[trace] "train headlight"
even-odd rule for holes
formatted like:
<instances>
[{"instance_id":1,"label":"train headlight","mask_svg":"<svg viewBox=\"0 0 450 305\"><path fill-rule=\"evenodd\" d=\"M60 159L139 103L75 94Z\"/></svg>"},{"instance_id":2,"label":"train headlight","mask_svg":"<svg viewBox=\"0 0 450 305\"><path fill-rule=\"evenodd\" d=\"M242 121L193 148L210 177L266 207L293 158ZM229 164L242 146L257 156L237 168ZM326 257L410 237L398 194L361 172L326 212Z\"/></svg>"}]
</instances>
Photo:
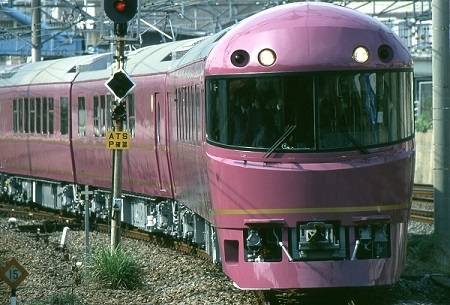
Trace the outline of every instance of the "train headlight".
<instances>
[{"instance_id":1,"label":"train headlight","mask_svg":"<svg viewBox=\"0 0 450 305\"><path fill-rule=\"evenodd\" d=\"M259 63L262 65L267 67L272 65L275 63L276 59L276 55L274 51L270 49L263 49L263 50L259 52L258 57Z\"/></svg>"},{"instance_id":2,"label":"train headlight","mask_svg":"<svg viewBox=\"0 0 450 305\"><path fill-rule=\"evenodd\" d=\"M362 46L358 46L358 47L354 49L353 54L353 56L352 56L356 62L361 63L365 63L369 58L369 52L366 48Z\"/></svg>"},{"instance_id":3,"label":"train headlight","mask_svg":"<svg viewBox=\"0 0 450 305\"><path fill-rule=\"evenodd\" d=\"M247 245L248 248L252 251L259 251L262 245L262 239L257 230L254 230L250 229L248 233L248 236L246 241Z\"/></svg>"}]
</instances>

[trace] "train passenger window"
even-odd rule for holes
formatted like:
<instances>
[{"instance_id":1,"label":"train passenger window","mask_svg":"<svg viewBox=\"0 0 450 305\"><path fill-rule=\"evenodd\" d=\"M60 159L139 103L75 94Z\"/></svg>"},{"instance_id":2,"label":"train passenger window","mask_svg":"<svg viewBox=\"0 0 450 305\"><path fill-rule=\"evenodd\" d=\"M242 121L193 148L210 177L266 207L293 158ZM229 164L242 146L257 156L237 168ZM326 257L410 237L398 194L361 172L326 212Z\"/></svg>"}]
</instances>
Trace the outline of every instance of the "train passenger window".
<instances>
[{"instance_id":1,"label":"train passenger window","mask_svg":"<svg viewBox=\"0 0 450 305\"><path fill-rule=\"evenodd\" d=\"M29 133L29 107L28 98L24 98L24 131L25 133Z\"/></svg>"},{"instance_id":2,"label":"train passenger window","mask_svg":"<svg viewBox=\"0 0 450 305\"><path fill-rule=\"evenodd\" d=\"M48 101L48 130L49 134L54 134L54 98L49 98Z\"/></svg>"},{"instance_id":3,"label":"train passenger window","mask_svg":"<svg viewBox=\"0 0 450 305\"><path fill-rule=\"evenodd\" d=\"M128 122L126 122L126 125L130 134L131 138L135 138L135 109L134 94L129 94L127 97L127 106L128 104L127 114Z\"/></svg>"},{"instance_id":4,"label":"train passenger window","mask_svg":"<svg viewBox=\"0 0 450 305\"><path fill-rule=\"evenodd\" d=\"M41 128L41 100L40 98L36 98L36 133L41 133L42 129Z\"/></svg>"},{"instance_id":5,"label":"train passenger window","mask_svg":"<svg viewBox=\"0 0 450 305\"><path fill-rule=\"evenodd\" d=\"M23 99L19 99L18 102L18 130L19 132L23 132Z\"/></svg>"},{"instance_id":6,"label":"train passenger window","mask_svg":"<svg viewBox=\"0 0 450 305\"><path fill-rule=\"evenodd\" d=\"M201 99L200 87L196 85L194 90L195 92L194 100L195 102L195 106L194 104L195 110L195 120L194 118L195 124L195 143L199 146L201 141L200 134L200 97Z\"/></svg>"},{"instance_id":7,"label":"train passenger window","mask_svg":"<svg viewBox=\"0 0 450 305\"><path fill-rule=\"evenodd\" d=\"M18 101L19 100L15 99L13 101L13 132L17 133L19 130L19 125L18 108Z\"/></svg>"},{"instance_id":8,"label":"train passenger window","mask_svg":"<svg viewBox=\"0 0 450 305\"><path fill-rule=\"evenodd\" d=\"M48 107L47 98L42 98L42 133L44 133L44 134L48 132L48 115L47 117L48 111Z\"/></svg>"},{"instance_id":9,"label":"train passenger window","mask_svg":"<svg viewBox=\"0 0 450 305\"><path fill-rule=\"evenodd\" d=\"M109 112L107 108L106 107L106 98L105 94L100 96L94 96L93 101L94 99L94 136L97 137L102 137L106 136L107 124L106 125L107 112Z\"/></svg>"},{"instance_id":10,"label":"train passenger window","mask_svg":"<svg viewBox=\"0 0 450 305\"><path fill-rule=\"evenodd\" d=\"M66 97L61 97L60 100L61 105L60 112L61 110L60 117L60 129L61 135L67 135L68 133L68 98Z\"/></svg>"},{"instance_id":11,"label":"train passenger window","mask_svg":"<svg viewBox=\"0 0 450 305\"><path fill-rule=\"evenodd\" d=\"M325 72L239 78L211 78L206 81L206 133L207 141L214 144L266 151L277 150L289 151L302 150L359 150L367 153L366 148L400 141L413 135L414 128L411 91L412 81L412 72L398 71L367 71L363 72L342 71L338 72Z\"/></svg>"},{"instance_id":12,"label":"train passenger window","mask_svg":"<svg viewBox=\"0 0 450 305\"><path fill-rule=\"evenodd\" d=\"M100 131L100 135L103 137L107 136L106 135L107 124L106 123L106 117L107 117L106 113L108 110L106 107L106 99L105 95L101 95L100 98L100 127L101 127Z\"/></svg>"},{"instance_id":13,"label":"train passenger window","mask_svg":"<svg viewBox=\"0 0 450 305\"><path fill-rule=\"evenodd\" d=\"M34 98L30 98L29 101L30 125L30 133L34 133L35 131L35 102Z\"/></svg>"},{"instance_id":14,"label":"train passenger window","mask_svg":"<svg viewBox=\"0 0 450 305\"><path fill-rule=\"evenodd\" d=\"M85 99L84 97L78 97L78 136L83 137L85 136L86 118Z\"/></svg>"},{"instance_id":15,"label":"train passenger window","mask_svg":"<svg viewBox=\"0 0 450 305\"><path fill-rule=\"evenodd\" d=\"M94 96L93 98L94 106L94 135L95 137L99 137L100 135L100 115L99 102L99 98L98 96Z\"/></svg>"}]
</instances>

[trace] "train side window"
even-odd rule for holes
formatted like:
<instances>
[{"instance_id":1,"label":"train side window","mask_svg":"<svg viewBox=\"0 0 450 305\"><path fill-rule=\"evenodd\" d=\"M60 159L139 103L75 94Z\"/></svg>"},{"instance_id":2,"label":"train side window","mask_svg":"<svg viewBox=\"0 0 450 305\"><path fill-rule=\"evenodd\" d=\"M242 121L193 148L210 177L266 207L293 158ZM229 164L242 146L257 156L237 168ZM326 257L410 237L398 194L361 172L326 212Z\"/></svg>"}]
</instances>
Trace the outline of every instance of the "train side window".
<instances>
[{"instance_id":1,"label":"train side window","mask_svg":"<svg viewBox=\"0 0 450 305\"><path fill-rule=\"evenodd\" d=\"M95 137L99 137L100 135L100 118L99 111L100 113L99 104L99 100L98 96L94 96L93 99L94 106L93 104L94 110L94 135Z\"/></svg>"},{"instance_id":2,"label":"train side window","mask_svg":"<svg viewBox=\"0 0 450 305\"><path fill-rule=\"evenodd\" d=\"M192 122L193 114L193 92L192 87L188 87L186 92L187 102L186 114L188 127L187 141L188 143L192 143L193 139L193 120Z\"/></svg>"},{"instance_id":3,"label":"train side window","mask_svg":"<svg viewBox=\"0 0 450 305\"><path fill-rule=\"evenodd\" d=\"M48 132L48 118L47 113L48 115L48 109L47 98L42 98L42 131L44 134Z\"/></svg>"},{"instance_id":4,"label":"train side window","mask_svg":"<svg viewBox=\"0 0 450 305\"><path fill-rule=\"evenodd\" d=\"M100 98L100 135L103 137L107 136L106 135L106 127L107 129L106 122L106 111L107 113L106 104L106 100L105 95L101 95Z\"/></svg>"},{"instance_id":5,"label":"train side window","mask_svg":"<svg viewBox=\"0 0 450 305\"><path fill-rule=\"evenodd\" d=\"M41 128L41 100L40 98L36 98L36 133L41 133L42 129Z\"/></svg>"},{"instance_id":6,"label":"train side window","mask_svg":"<svg viewBox=\"0 0 450 305\"><path fill-rule=\"evenodd\" d=\"M94 136L97 137L104 137L106 134L107 125L106 124L107 111L106 106L106 98L105 94L100 96L94 96Z\"/></svg>"},{"instance_id":7,"label":"train side window","mask_svg":"<svg viewBox=\"0 0 450 305\"><path fill-rule=\"evenodd\" d=\"M48 101L48 130L49 134L54 134L54 98L49 98Z\"/></svg>"},{"instance_id":8,"label":"train side window","mask_svg":"<svg viewBox=\"0 0 450 305\"><path fill-rule=\"evenodd\" d=\"M28 98L24 98L24 131L25 133L29 133L29 107Z\"/></svg>"},{"instance_id":9,"label":"train side window","mask_svg":"<svg viewBox=\"0 0 450 305\"><path fill-rule=\"evenodd\" d=\"M200 145L200 140L201 142L200 135L200 88L197 84L195 87L194 99L195 103L195 143L198 145Z\"/></svg>"},{"instance_id":10,"label":"train side window","mask_svg":"<svg viewBox=\"0 0 450 305\"><path fill-rule=\"evenodd\" d=\"M30 98L29 101L30 119L30 133L34 133L35 131L35 100L34 98Z\"/></svg>"},{"instance_id":11,"label":"train side window","mask_svg":"<svg viewBox=\"0 0 450 305\"><path fill-rule=\"evenodd\" d=\"M177 138L176 136L177 142L180 141L180 118L180 106L179 108L180 100L179 89L176 89L175 97L174 102L175 102L176 116L176 126Z\"/></svg>"},{"instance_id":12,"label":"train side window","mask_svg":"<svg viewBox=\"0 0 450 305\"><path fill-rule=\"evenodd\" d=\"M66 97L62 97L60 98L61 104L60 112L61 110L60 117L60 129L61 135L67 135L68 133L68 98Z\"/></svg>"},{"instance_id":13,"label":"train side window","mask_svg":"<svg viewBox=\"0 0 450 305\"><path fill-rule=\"evenodd\" d=\"M22 133L23 131L23 99L19 99L18 102L18 131Z\"/></svg>"},{"instance_id":14,"label":"train side window","mask_svg":"<svg viewBox=\"0 0 450 305\"><path fill-rule=\"evenodd\" d=\"M19 129L18 126L19 121L18 116L18 101L19 100L15 99L13 101L13 132L16 133L17 133Z\"/></svg>"},{"instance_id":15,"label":"train side window","mask_svg":"<svg viewBox=\"0 0 450 305\"><path fill-rule=\"evenodd\" d=\"M161 141L161 111L160 106L158 102L156 102L156 120L155 124L156 132L156 144L159 145L160 145ZM156 92L155 94L150 96L150 102L152 111L155 103L155 99L157 101L160 99L156 97L160 96L158 95L160 94Z\"/></svg>"},{"instance_id":16,"label":"train side window","mask_svg":"<svg viewBox=\"0 0 450 305\"><path fill-rule=\"evenodd\" d=\"M127 96L128 111L127 115L128 119L128 130L130 133L131 138L135 138L135 111L134 96L135 95L131 94Z\"/></svg>"},{"instance_id":17,"label":"train side window","mask_svg":"<svg viewBox=\"0 0 450 305\"><path fill-rule=\"evenodd\" d=\"M85 103L85 98L83 97L78 97L78 136L83 137L85 136L86 116Z\"/></svg>"},{"instance_id":18,"label":"train side window","mask_svg":"<svg viewBox=\"0 0 450 305\"><path fill-rule=\"evenodd\" d=\"M114 99L112 95L108 94L107 96L106 94L107 107L106 111L106 115L107 119L106 118L107 126L108 130L112 130L112 121L111 114L113 101Z\"/></svg>"}]
</instances>

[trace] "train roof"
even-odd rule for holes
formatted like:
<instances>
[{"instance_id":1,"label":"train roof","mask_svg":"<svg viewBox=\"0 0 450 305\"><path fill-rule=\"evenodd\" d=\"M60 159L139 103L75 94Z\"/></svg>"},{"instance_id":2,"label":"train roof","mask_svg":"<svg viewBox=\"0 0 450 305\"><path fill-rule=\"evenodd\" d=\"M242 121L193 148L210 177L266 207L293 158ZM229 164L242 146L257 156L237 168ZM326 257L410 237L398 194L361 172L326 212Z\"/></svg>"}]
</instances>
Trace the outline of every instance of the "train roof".
<instances>
[{"instance_id":1,"label":"train roof","mask_svg":"<svg viewBox=\"0 0 450 305\"><path fill-rule=\"evenodd\" d=\"M193 45L191 49L182 57L173 63L171 69L175 69L184 65L191 62L201 59L206 58L209 54L212 49L215 45L231 28L226 29L221 31L215 34L201 39L196 41Z\"/></svg>"},{"instance_id":2,"label":"train roof","mask_svg":"<svg viewBox=\"0 0 450 305\"><path fill-rule=\"evenodd\" d=\"M76 77L77 72L89 70L103 69L111 62L109 54L102 54L98 55L88 55L52 60L30 63L9 67L4 67L0 72L0 87L27 85L35 84L64 83L71 82Z\"/></svg>"},{"instance_id":3,"label":"train roof","mask_svg":"<svg viewBox=\"0 0 450 305\"><path fill-rule=\"evenodd\" d=\"M324 71L361 69L412 68L412 59L407 48L397 35L383 24L371 17L357 11L336 5L319 2L297 2L282 5L256 14L240 22L221 39L211 51L206 62L205 75L211 75L290 72L307 71ZM354 57L354 51L361 46L365 47L370 56L364 63L357 62ZM271 64L260 63L259 57L268 55L275 60ZM381 59L380 54L387 57Z\"/></svg>"},{"instance_id":4,"label":"train roof","mask_svg":"<svg viewBox=\"0 0 450 305\"><path fill-rule=\"evenodd\" d=\"M95 55L88 55L23 64L16 66L6 66L0 69L0 87L40 84L63 83L82 81L87 81L95 79L109 78L114 70L114 61L110 53ZM128 53L125 69L129 75L139 75L161 73L166 72L174 62L182 57L196 44L205 38L196 38L194 39L184 40L160 44L142 48Z\"/></svg>"},{"instance_id":5,"label":"train roof","mask_svg":"<svg viewBox=\"0 0 450 305\"><path fill-rule=\"evenodd\" d=\"M173 61L184 55L199 39L195 39L183 40L155 45L142 48L132 51L126 54L127 59L125 63L125 71L131 76L164 73L169 69ZM110 77L114 70L115 63L102 70L90 71L86 71L78 75L75 81L87 81L95 79L105 79Z\"/></svg>"}]
</instances>

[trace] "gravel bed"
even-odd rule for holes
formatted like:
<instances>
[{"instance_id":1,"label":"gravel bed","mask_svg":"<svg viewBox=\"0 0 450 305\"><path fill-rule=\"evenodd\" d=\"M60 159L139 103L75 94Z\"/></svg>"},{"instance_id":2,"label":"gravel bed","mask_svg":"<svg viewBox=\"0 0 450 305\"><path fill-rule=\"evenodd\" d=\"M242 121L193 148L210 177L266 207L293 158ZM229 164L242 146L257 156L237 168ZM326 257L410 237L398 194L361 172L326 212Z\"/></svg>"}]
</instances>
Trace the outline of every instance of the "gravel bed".
<instances>
[{"instance_id":1,"label":"gravel bed","mask_svg":"<svg viewBox=\"0 0 450 305\"><path fill-rule=\"evenodd\" d=\"M49 246L43 240L37 242L32 235L7 228L7 222L6 218L0 218L0 270L12 256L26 269L29 274L17 289L17 305L37 304L41 305L53 295L60 294L66 295L72 293L85 304L93 305L114 304L152 305L161 304L254 304L253 295L250 291L242 291L235 288L232 283L221 271L220 267L214 265L201 259L185 255L177 251L149 243L123 238L122 243L123 249L132 251L136 259L142 267L145 275L143 287L136 290L119 290L103 289L94 283L85 280L79 285L73 285L76 274L72 271L72 267L78 261L83 261L85 257L85 231L69 231L67 245L69 256L54 249L59 244L62 233L58 232L49 235ZM110 237L105 233L90 232L89 242L92 252L98 246L110 246ZM10 288L0 280L0 304L10 304Z\"/></svg>"},{"instance_id":2,"label":"gravel bed","mask_svg":"<svg viewBox=\"0 0 450 305\"><path fill-rule=\"evenodd\" d=\"M36 241L32 235L7 228L7 218L0 218L0 267L1 269L12 256L28 271L29 275L20 285L17 290L17 305L46 305L51 295L73 293L83 305L118 304L148 305L167 304L255 304L252 292L235 289L232 283L221 271L220 267L197 258L182 254L177 251L152 244L123 238L123 248L135 252L135 258L141 265L145 274L143 287L133 291L104 289L84 277L80 285L73 285L76 275L71 268L77 262L85 259L85 231L70 231L67 242L68 256L54 248L59 243L62 232L50 233L48 246L44 241ZM435 284L429 274L418 274L414 272L415 268L407 265L404 277L395 285L380 287L358 288L353 290L355 304L400 305L439 305L450 304L450 289ZM100 246L110 246L110 237L106 234L91 232L89 236L91 251ZM433 232L433 225L411 221L409 225L410 234L429 234ZM8 286L0 281L0 304L9 304L10 290Z\"/></svg>"}]
</instances>

